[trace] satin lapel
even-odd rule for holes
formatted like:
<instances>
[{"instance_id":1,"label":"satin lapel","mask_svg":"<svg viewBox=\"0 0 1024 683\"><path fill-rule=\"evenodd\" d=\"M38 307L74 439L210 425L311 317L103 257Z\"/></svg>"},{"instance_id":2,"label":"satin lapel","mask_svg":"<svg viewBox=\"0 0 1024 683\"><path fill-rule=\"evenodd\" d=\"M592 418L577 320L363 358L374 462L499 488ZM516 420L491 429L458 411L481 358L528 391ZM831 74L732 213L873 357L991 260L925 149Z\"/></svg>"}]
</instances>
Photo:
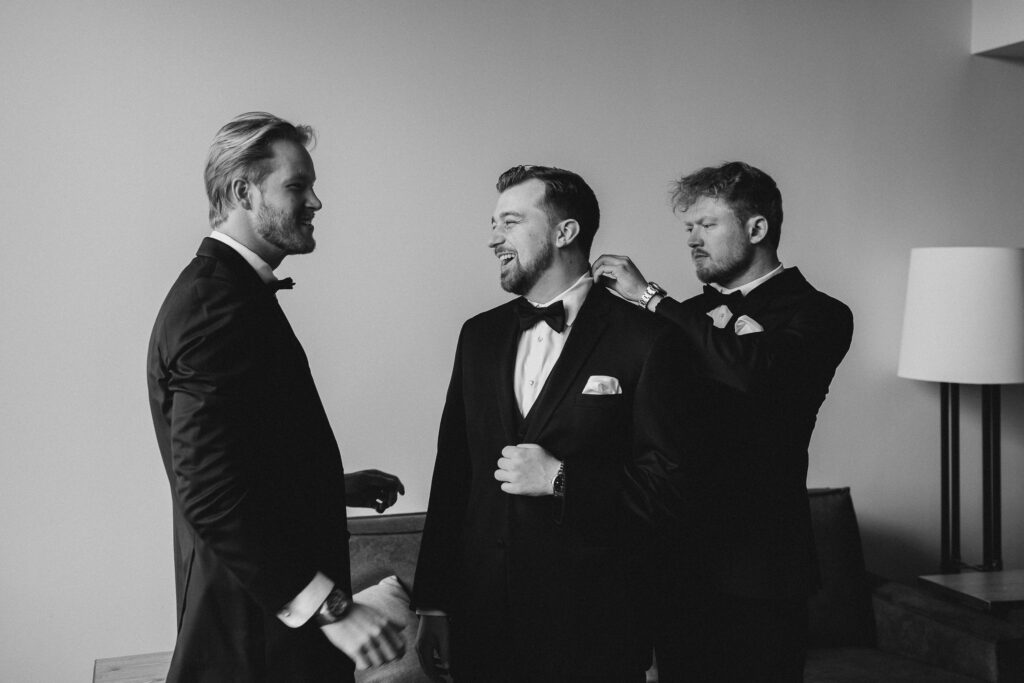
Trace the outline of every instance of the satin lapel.
<instances>
[{"instance_id":1,"label":"satin lapel","mask_svg":"<svg viewBox=\"0 0 1024 683\"><path fill-rule=\"evenodd\" d=\"M494 361L492 365L493 379L501 421L505 430L507 443L516 443L519 421L519 410L514 391L514 368L520 332L518 320L514 312L514 307L510 305L503 311L505 319L494 331L494 338L490 346L494 351Z\"/></svg>"},{"instance_id":2,"label":"satin lapel","mask_svg":"<svg viewBox=\"0 0 1024 683\"><path fill-rule=\"evenodd\" d=\"M527 433L524 438L526 443L532 443L550 420L555 410L561 402L608 325L607 316L609 294L600 285L594 285L591 289L574 322L572 330L560 355L535 403L530 411Z\"/></svg>"}]
</instances>

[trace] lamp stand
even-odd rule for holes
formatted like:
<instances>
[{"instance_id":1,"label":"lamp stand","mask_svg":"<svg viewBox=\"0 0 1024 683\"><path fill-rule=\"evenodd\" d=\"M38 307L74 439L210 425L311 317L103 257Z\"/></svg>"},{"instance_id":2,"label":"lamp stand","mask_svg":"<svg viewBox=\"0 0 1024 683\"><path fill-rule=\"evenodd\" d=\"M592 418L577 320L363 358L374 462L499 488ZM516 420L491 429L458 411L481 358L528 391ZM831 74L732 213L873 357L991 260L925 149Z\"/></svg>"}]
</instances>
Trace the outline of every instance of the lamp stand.
<instances>
[{"instance_id":1,"label":"lamp stand","mask_svg":"<svg viewBox=\"0 0 1024 683\"><path fill-rule=\"evenodd\" d=\"M961 559L960 538L961 521L960 514L959 391L959 384L942 382L940 386L941 426L941 515L940 572L945 573L956 573L965 568L981 571L1002 571L1001 543L1000 402L1000 385L982 385L982 449L983 563L975 566L965 564Z\"/></svg>"}]
</instances>

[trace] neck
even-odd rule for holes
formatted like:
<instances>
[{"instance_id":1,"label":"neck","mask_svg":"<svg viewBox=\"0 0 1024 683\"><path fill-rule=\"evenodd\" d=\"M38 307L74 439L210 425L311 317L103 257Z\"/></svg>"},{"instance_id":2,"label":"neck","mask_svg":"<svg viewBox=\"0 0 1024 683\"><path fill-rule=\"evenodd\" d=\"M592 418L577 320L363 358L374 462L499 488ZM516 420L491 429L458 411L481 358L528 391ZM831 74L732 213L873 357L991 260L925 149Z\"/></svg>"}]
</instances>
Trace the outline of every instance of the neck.
<instances>
[{"instance_id":1,"label":"neck","mask_svg":"<svg viewBox=\"0 0 1024 683\"><path fill-rule=\"evenodd\" d=\"M530 301L536 303L545 303L551 300L566 290L588 271L587 264L583 262L578 264L574 261L565 262L556 260L549 269L545 271L537 281L523 296Z\"/></svg>"},{"instance_id":2,"label":"neck","mask_svg":"<svg viewBox=\"0 0 1024 683\"><path fill-rule=\"evenodd\" d=\"M756 255L748 268L727 280L719 280L714 283L728 290L735 289L764 276L776 269L781 264L775 252L770 253L763 253Z\"/></svg>"},{"instance_id":3,"label":"neck","mask_svg":"<svg viewBox=\"0 0 1024 683\"><path fill-rule=\"evenodd\" d=\"M285 253L280 249L269 243L257 233L253 224L247 215L237 210L231 212L223 223L215 228L251 250L263 259L272 269L276 269L283 260Z\"/></svg>"}]
</instances>

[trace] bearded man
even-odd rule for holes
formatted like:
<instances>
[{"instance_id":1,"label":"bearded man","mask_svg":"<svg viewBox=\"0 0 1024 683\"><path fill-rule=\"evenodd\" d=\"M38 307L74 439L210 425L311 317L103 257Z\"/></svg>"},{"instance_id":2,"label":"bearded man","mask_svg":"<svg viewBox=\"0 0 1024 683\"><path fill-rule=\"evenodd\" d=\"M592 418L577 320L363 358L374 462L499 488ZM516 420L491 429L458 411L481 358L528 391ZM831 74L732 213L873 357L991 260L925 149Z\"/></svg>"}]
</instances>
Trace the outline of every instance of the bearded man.
<instances>
[{"instance_id":1,"label":"bearded man","mask_svg":"<svg viewBox=\"0 0 1024 683\"><path fill-rule=\"evenodd\" d=\"M421 621L416 645L423 669L436 681L448 667L457 682L642 681L650 660L652 632L648 548L649 531L674 509L666 495L682 461L685 369L688 355L673 327L593 285L587 257L600 219L595 193L578 174L547 166L517 166L500 175L488 246L498 261L501 288L519 297L467 321L462 328L439 432L436 459L413 596Z\"/></svg>"},{"instance_id":2,"label":"bearded man","mask_svg":"<svg viewBox=\"0 0 1024 683\"><path fill-rule=\"evenodd\" d=\"M778 256L783 214L781 192L769 174L742 162L732 162L686 175L675 184L673 207L682 219L696 275L706 285L702 294L679 303L643 276L629 257L605 254L595 261L591 272L625 299L640 302L656 317L672 322L688 338L705 390L701 422L707 505L687 521L689 533L706 540L706 557L699 557L684 538L665 538L665 615L657 637L660 681L802 681L807 639L807 598L816 588L818 576L806 486L808 446L818 413L837 367L850 347L854 322L849 307L812 287L797 268L784 268Z\"/></svg>"},{"instance_id":3,"label":"bearded man","mask_svg":"<svg viewBox=\"0 0 1024 683\"><path fill-rule=\"evenodd\" d=\"M277 300L277 291L293 286L290 279L279 281L273 272L286 255L311 253L315 246L313 218L322 205L313 188L316 173L306 146L312 142L312 130L257 111L237 117L220 130L210 147L205 174L212 232L173 285L158 314L148 349L148 386L153 423L172 494L178 631L167 682L281 681L352 681L353 667L366 668L398 658L405 648L398 628L374 609L351 601L345 505L386 510L404 490L398 478L372 469L345 476L336 442L301 348Z\"/></svg>"}]
</instances>

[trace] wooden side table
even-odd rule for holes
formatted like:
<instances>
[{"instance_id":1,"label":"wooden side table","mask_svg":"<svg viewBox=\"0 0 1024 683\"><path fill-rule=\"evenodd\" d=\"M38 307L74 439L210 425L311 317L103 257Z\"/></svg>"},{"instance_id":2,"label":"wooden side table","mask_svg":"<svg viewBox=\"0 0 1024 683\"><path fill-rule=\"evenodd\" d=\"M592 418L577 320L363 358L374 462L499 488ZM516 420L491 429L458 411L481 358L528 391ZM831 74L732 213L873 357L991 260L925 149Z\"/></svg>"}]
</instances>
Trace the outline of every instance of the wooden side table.
<instances>
[{"instance_id":1,"label":"wooden side table","mask_svg":"<svg viewBox=\"0 0 1024 683\"><path fill-rule=\"evenodd\" d=\"M95 660L93 683L164 683L167 674L172 652L154 653L119 657Z\"/></svg>"},{"instance_id":2,"label":"wooden side table","mask_svg":"<svg viewBox=\"0 0 1024 683\"><path fill-rule=\"evenodd\" d=\"M996 617L1024 624L1024 570L1005 570L1001 571L975 572L970 571L957 574L942 574L921 576L917 578L921 585L946 598L967 606L989 613Z\"/></svg>"}]
</instances>

